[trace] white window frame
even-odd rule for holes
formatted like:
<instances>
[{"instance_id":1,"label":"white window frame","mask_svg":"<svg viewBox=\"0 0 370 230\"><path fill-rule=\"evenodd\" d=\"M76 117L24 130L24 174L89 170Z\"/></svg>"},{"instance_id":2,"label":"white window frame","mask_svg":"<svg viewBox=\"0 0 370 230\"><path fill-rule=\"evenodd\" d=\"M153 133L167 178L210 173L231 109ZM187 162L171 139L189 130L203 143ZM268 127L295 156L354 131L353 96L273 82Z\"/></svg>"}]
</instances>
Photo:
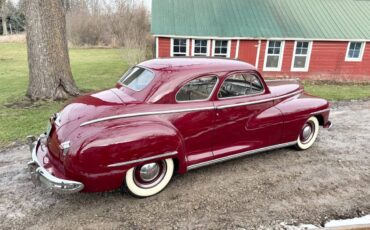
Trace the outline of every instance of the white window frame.
<instances>
[{"instance_id":1,"label":"white window frame","mask_svg":"<svg viewBox=\"0 0 370 230\"><path fill-rule=\"evenodd\" d=\"M191 39L183 38L171 38L170 45L170 56L173 57L178 57L173 55L176 54L180 54L180 52L174 53L173 51L174 39L186 39L186 51L185 56L189 56L189 46L190 42L188 41Z\"/></svg>"},{"instance_id":2,"label":"white window frame","mask_svg":"<svg viewBox=\"0 0 370 230\"><path fill-rule=\"evenodd\" d=\"M203 52L202 55L198 55L198 56L210 56L210 47L211 41L208 39L202 39L198 38L200 39L192 39L192 51L191 56L195 56L195 40L206 40L207 42L207 53L206 53L203 55Z\"/></svg>"},{"instance_id":3,"label":"white window frame","mask_svg":"<svg viewBox=\"0 0 370 230\"><path fill-rule=\"evenodd\" d=\"M364 52L366 44L366 42L362 41L349 41L347 47L345 58L345 61L348 62L361 62L363 57ZM350 49L350 44L354 42L357 43L361 43L361 47L360 51L359 56L358 58L352 58L348 57Z\"/></svg>"},{"instance_id":4,"label":"white window frame","mask_svg":"<svg viewBox=\"0 0 370 230\"><path fill-rule=\"evenodd\" d=\"M313 41L301 40L297 40L296 42L295 40L293 54L292 58L291 69L292 72L308 72L310 61L311 53L312 51ZM308 45L307 54L296 54L297 43L299 42L308 42ZM301 68L297 67L294 67L294 63L295 59L296 56L300 57L306 57L305 67Z\"/></svg>"},{"instance_id":5,"label":"white window frame","mask_svg":"<svg viewBox=\"0 0 370 230\"><path fill-rule=\"evenodd\" d=\"M285 40L267 40L266 44L265 55L264 60L263 71L281 71L282 63L284 55ZM270 41L280 41L281 43L280 51L279 56L278 67L266 67L267 61L268 49Z\"/></svg>"},{"instance_id":6,"label":"white window frame","mask_svg":"<svg viewBox=\"0 0 370 230\"><path fill-rule=\"evenodd\" d=\"M227 47L227 51L226 58L230 58L231 42L231 40L227 39L214 39L216 40L212 40L212 57L216 56L215 55L215 41L226 41L228 42Z\"/></svg>"},{"instance_id":7,"label":"white window frame","mask_svg":"<svg viewBox=\"0 0 370 230\"><path fill-rule=\"evenodd\" d=\"M156 46L156 58L160 57L159 56L159 38L157 37L155 38Z\"/></svg>"}]
</instances>

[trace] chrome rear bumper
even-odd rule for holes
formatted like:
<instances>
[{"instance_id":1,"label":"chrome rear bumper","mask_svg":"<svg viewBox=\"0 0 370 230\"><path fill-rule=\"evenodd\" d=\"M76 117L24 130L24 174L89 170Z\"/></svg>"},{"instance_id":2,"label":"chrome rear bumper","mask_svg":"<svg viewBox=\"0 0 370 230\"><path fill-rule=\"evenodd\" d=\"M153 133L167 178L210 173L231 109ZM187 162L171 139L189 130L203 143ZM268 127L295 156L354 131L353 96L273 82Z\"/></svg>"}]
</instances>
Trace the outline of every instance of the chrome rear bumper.
<instances>
[{"instance_id":1,"label":"chrome rear bumper","mask_svg":"<svg viewBox=\"0 0 370 230\"><path fill-rule=\"evenodd\" d=\"M53 175L44 168L39 162L37 156L37 150L40 144L40 138L37 139L33 136L28 136L27 139L30 148L32 159L28 164L28 168L31 176L32 182L37 186L43 185L49 189L58 193L66 194L75 193L80 191L85 187L82 183L75 181L58 178Z\"/></svg>"}]
</instances>

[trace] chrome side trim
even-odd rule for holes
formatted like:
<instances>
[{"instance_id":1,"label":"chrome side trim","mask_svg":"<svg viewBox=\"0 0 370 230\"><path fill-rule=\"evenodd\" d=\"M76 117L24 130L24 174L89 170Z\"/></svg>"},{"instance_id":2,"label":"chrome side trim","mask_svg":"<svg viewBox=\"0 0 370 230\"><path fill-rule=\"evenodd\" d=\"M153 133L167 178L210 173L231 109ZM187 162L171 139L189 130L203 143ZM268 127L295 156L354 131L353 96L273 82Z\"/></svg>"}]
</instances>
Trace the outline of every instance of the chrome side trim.
<instances>
[{"instance_id":1,"label":"chrome side trim","mask_svg":"<svg viewBox=\"0 0 370 230\"><path fill-rule=\"evenodd\" d=\"M186 109L171 110L161 111L147 112L135 113L118 115L100 118L88 121L81 124L80 127L94 123L110 120L117 119L134 117L141 116L155 115L166 114L177 113L184 112L203 111L208 110L212 110L216 108L212 106L209 107L196 108Z\"/></svg>"},{"instance_id":2,"label":"chrome side trim","mask_svg":"<svg viewBox=\"0 0 370 230\"><path fill-rule=\"evenodd\" d=\"M330 108L325 109L321 110L311 113L311 115L320 114L325 112L330 111Z\"/></svg>"},{"instance_id":3,"label":"chrome side trim","mask_svg":"<svg viewBox=\"0 0 370 230\"><path fill-rule=\"evenodd\" d=\"M286 81L300 81L300 79L298 78L288 78L286 79L269 79L264 81L267 82L271 82Z\"/></svg>"},{"instance_id":4,"label":"chrome side trim","mask_svg":"<svg viewBox=\"0 0 370 230\"><path fill-rule=\"evenodd\" d=\"M164 157L173 156L178 154L177 150L172 152L169 152L162 154L150 157L144 158L139 159L130 161L116 163L108 165L107 167L116 167L121 166L128 165L141 162L152 160Z\"/></svg>"},{"instance_id":5,"label":"chrome side trim","mask_svg":"<svg viewBox=\"0 0 370 230\"><path fill-rule=\"evenodd\" d=\"M293 96L299 94L303 92L303 90L299 90L299 91L284 95L272 98L265 99L261 100L248 102L240 103L236 104L228 105L217 106L216 109L222 109L236 107L250 105L262 103L271 101L287 97Z\"/></svg>"},{"instance_id":6,"label":"chrome side trim","mask_svg":"<svg viewBox=\"0 0 370 230\"><path fill-rule=\"evenodd\" d=\"M206 110L221 109L249 105L262 103L279 99L292 96L299 94L303 92L303 90L299 90L299 91L284 95L267 99L250 102L240 103L236 104L219 106L215 107L211 106L207 107L198 108L167 110L163 111L145 112L126 114L111 116L95 119L80 124L80 127L91 124L109 120L125 118L136 117L141 116L156 115L167 114L185 112L204 111Z\"/></svg>"},{"instance_id":7,"label":"chrome side trim","mask_svg":"<svg viewBox=\"0 0 370 230\"><path fill-rule=\"evenodd\" d=\"M215 159L208 161L195 164L187 166L187 170L192 170L198 168L225 161L241 157L245 156L250 155L261 152L285 147L294 145L298 142L296 141L292 141L294 142L289 142L281 144L269 146L257 149L239 153L227 156L220 158Z\"/></svg>"}]
</instances>

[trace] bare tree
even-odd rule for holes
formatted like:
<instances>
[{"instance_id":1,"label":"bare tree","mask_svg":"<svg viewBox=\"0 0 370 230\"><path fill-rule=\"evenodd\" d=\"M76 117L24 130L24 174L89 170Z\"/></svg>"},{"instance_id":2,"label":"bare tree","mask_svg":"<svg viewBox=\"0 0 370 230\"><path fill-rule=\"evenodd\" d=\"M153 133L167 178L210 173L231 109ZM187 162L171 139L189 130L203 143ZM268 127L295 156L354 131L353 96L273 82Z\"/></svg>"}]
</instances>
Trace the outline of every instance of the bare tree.
<instances>
[{"instance_id":1,"label":"bare tree","mask_svg":"<svg viewBox=\"0 0 370 230\"><path fill-rule=\"evenodd\" d=\"M7 9L7 1L5 0L0 0L0 15L2 19L2 25L3 35L7 35L8 33L7 26L7 22L6 24L8 14Z\"/></svg>"},{"instance_id":2,"label":"bare tree","mask_svg":"<svg viewBox=\"0 0 370 230\"><path fill-rule=\"evenodd\" d=\"M151 45L150 24L150 14L143 4L139 1L125 0L75 0L71 2L69 10L67 14L67 33L69 40L73 45L80 46L88 45L93 46L99 45L106 46L131 48L145 50Z\"/></svg>"},{"instance_id":3,"label":"bare tree","mask_svg":"<svg viewBox=\"0 0 370 230\"><path fill-rule=\"evenodd\" d=\"M28 55L29 73L29 84L27 92L27 96L33 100L48 99L56 100L78 95L79 92L76 86L72 75L69 58L66 34L65 10L61 0L26 0L25 6Z\"/></svg>"}]
</instances>

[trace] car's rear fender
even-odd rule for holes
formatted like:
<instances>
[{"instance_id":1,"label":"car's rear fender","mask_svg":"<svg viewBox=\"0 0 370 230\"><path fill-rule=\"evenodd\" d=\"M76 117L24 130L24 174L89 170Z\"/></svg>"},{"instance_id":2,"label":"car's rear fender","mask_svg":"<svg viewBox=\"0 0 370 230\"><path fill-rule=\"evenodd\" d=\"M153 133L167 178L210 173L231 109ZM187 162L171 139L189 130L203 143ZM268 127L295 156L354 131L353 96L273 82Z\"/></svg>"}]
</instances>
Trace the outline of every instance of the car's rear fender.
<instances>
[{"instance_id":1,"label":"car's rear fender","mask_svg":"<svg viewBox=\"0 0 370 230\"><path fill-rule=\"evenodd\" d=\"M328 123L329 111L329 104L327 100L309 95L305 93L303 93L292 97L276 101L275 107L279 109L282 113L284 117L284 130L282 138L282 142L288 142L296 140L300 132L302 127L308 118L312 116L316 116L321 124L319 125L324 125Z\"/></svg>"},{"instance_id":2,"label":"car's rear fender","mask_svg":"<svg viewBox=\"0 0 370 230\"><path fill-rule=\"evenodd\" d=\"M99 122L89 125L81 127L81 130L75 134L71 141L70 155L65 158L64 165L67 171L73 174L78 174L85 178L92 177L98 177L107 173L118 175L122 175L120 182L121 184L125 172L130 168L148 162L170 158L174 158L177 164L179 173L183 173L186 168L185 162L185 153L183 148L182 139L177 130L169 123L164 121L157 117L142 117L140 118L130 118ZM80 133L84 134L78 139L76 136Z\"/></svg>"}]
</instances>

